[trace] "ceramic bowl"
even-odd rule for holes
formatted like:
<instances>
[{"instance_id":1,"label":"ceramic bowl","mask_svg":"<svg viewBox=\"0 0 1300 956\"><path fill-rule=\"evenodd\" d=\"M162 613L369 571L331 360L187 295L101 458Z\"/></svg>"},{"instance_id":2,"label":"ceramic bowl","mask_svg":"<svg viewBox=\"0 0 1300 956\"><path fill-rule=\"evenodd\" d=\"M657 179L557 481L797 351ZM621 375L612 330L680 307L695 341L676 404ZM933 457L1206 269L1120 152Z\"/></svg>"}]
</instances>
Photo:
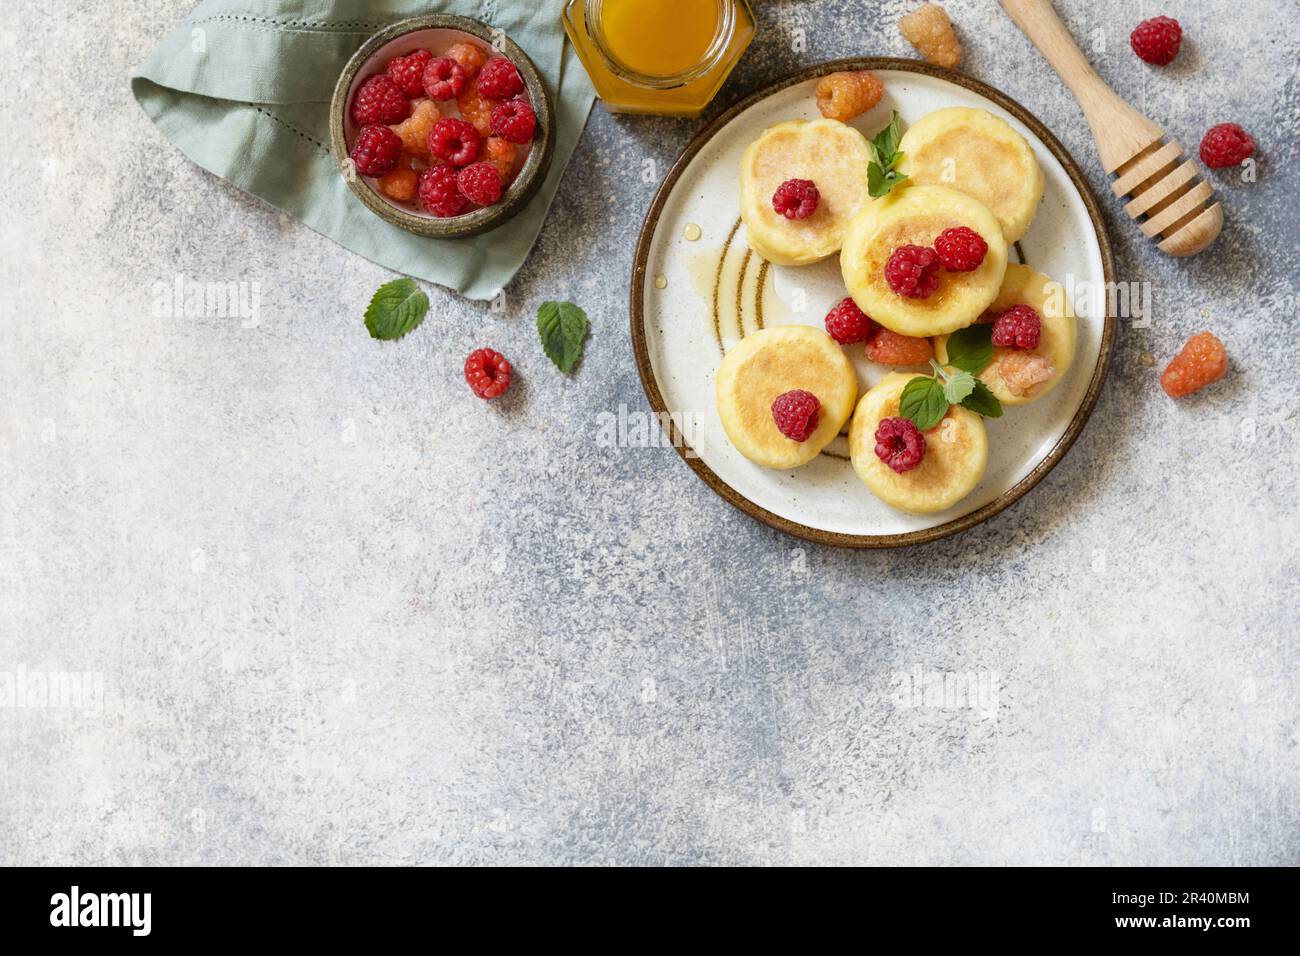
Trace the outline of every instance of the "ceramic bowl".
<instances>
[{"instance_id":1,"label":"ceramic bowl","mask_svg":"<svg viewBox=\"0 0 1300 956\"><path fill-rule=\"evenodd\" d=\"M353 194L372 212L391 224L420 235L438 238L456 238L476 235L500 225L519 212L543 183L554 149L554 110L543 79L526 53L503 33L473 19L449 15L427 15L397 22L372 36L356 51L343 70L333 92L330 119L331 148L334 160ZM350 116L349 106L359 85L371 76L382 72L386 61L424 47L437 55L461 40L474 42L511 60L519 70L529 100L537 115L537 132L523 164L498 203L454 217L437 218L413 207L404 206L382 195L372 179L358 175L349 160L349 152L359 129Z\"/></svg>"}]
</instances>

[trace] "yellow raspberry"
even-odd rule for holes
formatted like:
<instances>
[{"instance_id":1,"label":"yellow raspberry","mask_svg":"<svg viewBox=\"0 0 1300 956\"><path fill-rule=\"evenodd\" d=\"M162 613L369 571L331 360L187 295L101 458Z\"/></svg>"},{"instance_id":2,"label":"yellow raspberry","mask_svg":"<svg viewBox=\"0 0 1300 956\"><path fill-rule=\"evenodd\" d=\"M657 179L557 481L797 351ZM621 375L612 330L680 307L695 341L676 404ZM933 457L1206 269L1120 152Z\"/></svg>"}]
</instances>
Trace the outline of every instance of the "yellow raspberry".
<instances>
[{"instance_id":1,"label":"yellow raspberry","mask_svg":"<svg viewBox=\"0 0 1300 956\"><path fill-rule=\"evenodd\" d=\"M928 62L948 68L955 68L961 61L962 49L946 12L938 4L928 3L913 12L902 17L899 21L899 29L903 36L921 55Z\"/></svg>"},{"instance_id":2,"label":"yellow raspberry","mask_svg":"<svg viewBox=\"0 0 1300 956\"><path fill-rule=\"evenodd\" d=\"M401 202L408 202L414 199L418 186L418 174L407 165L400 165L378 179L378 184L381 192L388 197Z\"/></svg>"},{"instance_id":3,"label":"yellow raspberry","mask_svg":"<svg viewBox=\"0 0 1300 956\"><path fill-rule=\"evenodd\" d=\"M487 55L479 45L468 42L459 42L450 47L444 55L456 61L463 69L468 80L475 77L487 59Z\"/></svg>"},{"instance_id":4,"label":"yellow raspberry","mask_svg":"<svg viewBox=\"0 0 1300 956\"><path fill-rule=\"evenodd\" d=\"M416 157L424 158L428 156L428 135L434 124L440 117L441 113L437 104L431 99L422 98L413 102L412 114L401 123L391 127L401 139L405 150Z\"/></svg>"},{"instance_id":5,"label":"yellow raspberry","mask_svg":"<svg viewBox=\"0 0 1300 956\"><path fill-rule=\"evenodd\" d=\"M500 137L488 137L485 143L485 159L496 167L500 175L503 186L508 185L513 177L517 151L516 146Z\"/></svg>"},{"instance_id":6,"label":"yellow raspberry","mask_svg":"<svg viewBox=\"0 0 1300 956\"><path fill-rule=\"evenodd\" d=\"M457 101L459 110L462 117L473 125L480 135L485 137L491 134L490 113L495 104L479 95L477 81L472 81L467 84Z\"/></svg>"},{"instance_id":7,"label":"yellow raspberry","mask_svg":"<svg viewBox=\"0 0 1300 956\"><path fill-rule=\"evenodd\" d=\"M818 109L824 117L845 122L873 108L883 96L883 83L870 71L852 72L838 72L822 77L816 88L816 97Z\"/></svg>"}]
</instances>

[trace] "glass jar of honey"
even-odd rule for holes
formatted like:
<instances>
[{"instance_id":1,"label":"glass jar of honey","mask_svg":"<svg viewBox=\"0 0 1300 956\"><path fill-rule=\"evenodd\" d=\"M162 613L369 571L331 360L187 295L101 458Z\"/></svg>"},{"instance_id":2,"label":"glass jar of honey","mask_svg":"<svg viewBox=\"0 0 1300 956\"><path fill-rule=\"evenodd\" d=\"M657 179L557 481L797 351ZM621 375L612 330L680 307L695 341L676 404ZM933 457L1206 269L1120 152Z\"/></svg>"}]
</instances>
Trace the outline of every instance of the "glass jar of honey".
<instances>
[{"instance_id":1,"label":"glass jar of honey","mask_svg":"<svg viewBox=\"0 0 1300 956\"><path fill-rule=\"evenodd\" d=\"M756 24L748 0L567 0L564 10L564 26L604 106L611 111L691 117L697 116L715 95L755 35Z\"/></svg>"}]
</instances>

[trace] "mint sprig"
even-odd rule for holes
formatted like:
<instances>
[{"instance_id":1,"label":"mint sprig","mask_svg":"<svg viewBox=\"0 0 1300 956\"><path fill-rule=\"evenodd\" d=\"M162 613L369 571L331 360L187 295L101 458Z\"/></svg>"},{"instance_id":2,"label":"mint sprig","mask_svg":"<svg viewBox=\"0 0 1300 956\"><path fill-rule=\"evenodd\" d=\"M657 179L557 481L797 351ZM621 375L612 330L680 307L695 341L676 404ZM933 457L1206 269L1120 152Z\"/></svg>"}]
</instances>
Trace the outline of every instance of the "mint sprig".
<instances>
[{"instance_id":1,"label":"mint sprig","mask_svg":"<svg viewBox=\"0 0 1300 956\"><path fill-rule=\"evenodd\" d=\"M1003 410L999 400L983 381L976 379L974 390L960 403L966 408L988 418L994 418L1001 417Z\"/></svg>"},{"instance_id":2,"label":"mint sprig","mask_svg":"<svg viewBox=\"0 0 1300 956\"><path fill-rule=\"evenodd\" d=\"M1002 415L1001 404L992 391L969 370L959 369L951 373L931 358L930 364L936 374L932 376L917 376L905 385L900 396L899 414L913 421L919 430L926 431L937 426L947 413L951 405L960 405L985 417L996 418Z\"/></svg>"},{"instance_id":3,"label":"mint sprig","mask_svg":"<svg viewBox=\"0 0 1300 956\"><path fill-rule=\"evenodd\" d=\"M429 304L427 296L411 278L403 277L385 284L375 292L365 312L365 326L373 338L384 340L394 340L400 338L420 325L427 313Z\"/></svg>"},{"instance_id":4,"label":"mint sprig","mask_svg":"<svg viewBox=\"0 0 1300 956\"><path fill-rule=\"evenodd\" d=\"M977 323L951 333L946 340L947 364L975 375L983 371L992 359L995 350L991 341L992 325L987 323Z\"/></svg>"},{"instance_id":5,"label":"mint sprig","mask_svg":"<svg viewBox=\"0 0 1300 956\"><path fill-rule=\"evenodd\" d=\"M885 195L897 185L908 179L907 176L896 171L895 166L903 155L897 148L901 135L900 128L901 118L897 111L892 111L889 125L871 140L871 146L875 159L868 165L868 181L869 195L874 198L879 198Z\"/></svg>"},{"instance_id":6,"label":"mint sprig","mask_svg":"<svg viewBox=\"0 0 1300 956\"><path fill-rule=\"evenodd\" d=\"M950 404L944 394L943 383L933 377L918 376L906 384L900 396L899 409L900 415L913 421L919 430L926 431L936 426L946 414Z\"/></svg>"},{"instance_id":7,"label":"mint sprig","mask_svg":"<svg viewBox=\"0 0 1300 956\"><path fill-rule=\"evenodd\" d=\"M548 301L540 306L537 317L537 327L544 351L554 364L566 375L570 373L582 355L586 336L589 330L589 322L584 311L573 303Z\"/></svg>"}]
</instances>

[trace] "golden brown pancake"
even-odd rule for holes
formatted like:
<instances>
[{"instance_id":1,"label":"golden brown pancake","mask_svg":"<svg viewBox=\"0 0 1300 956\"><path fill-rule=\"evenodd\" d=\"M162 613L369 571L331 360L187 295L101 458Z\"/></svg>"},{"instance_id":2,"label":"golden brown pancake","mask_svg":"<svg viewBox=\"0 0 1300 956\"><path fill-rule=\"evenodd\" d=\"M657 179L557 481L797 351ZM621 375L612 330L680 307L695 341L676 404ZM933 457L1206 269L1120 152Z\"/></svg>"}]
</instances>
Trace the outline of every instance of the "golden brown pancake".
<instances>
[{"instance_id":1,"label":"golden brown pancake","mask_svg":"<svg viewBox=\"0 0 1300 956\"><path fill-rule=\"evenodd\" d=\"M1070 368L1076 348L1076 318L1060 284L1024 265L1009 263L1001 290L985 315L991 319L1015 305L1028 305L1040 313L1041 331L1039 346L1031 351L995 347L992 360L979 376L1004 405L1021 405L1037 399L1055 387ZM947 335L934 339L936 359L942 364L947 364ZM1019 380L1029 381L1042 375L1046 377L1025 387ZM1024 367L1031 363L1041 368L1040 374L1030 374L1034 369Z\"/></svg>"},{"instance_id":2,"label":"golden brown pancake","mask_svg":"<svg viewBox=\"0 0 1300 956\"><path fill-rule=\"evenodd\" d=\"M907 472L897 473L875 454L875 432L881 420L899 415L899 398L904 387L916 375L894 372L864 394L858 404L849 432L850 455L854 469L870 491L887 504L902 511L921 514L943 511L971 492L983 477L987 462L987 439L982 417L961 406L951 406L945 418L934 428L925 433L926 451L921 463Z\"/></svg>"},{"instance_id":3,"label":"golden brown pancake","mask_svg":"<svg viewBox=\"0 0 1300 956\"><path fill-rule=\"evenodd\" d=\"M716 398L719 415L729 439L741 454L760 466L778 469L795 468L812 460L837 436L852 412L857 393L857 376L842 348L824 331L809 326L793 325L763 329L745 337L724 356L716 378ZM790 440L777 429L770 407L777 396L797 388L815 394L821 405L817 427L806 442Z\"/></svg>"},{"instance_id":4,"label":"golden brown pancake","mask_svg":"<svg viewBox=\"0 0 1300 956\"><path fill-rule=\"evenodd\" d=\"M840 258L844 284L859 307L876 321L899 334L921 337L950 332L968 325L981 315L996 296L1006 268L1006 245L996 218L981 202L948 187L903 185L879 199L872 200L850 224ZM903 245L931 246L938 233L955 226L966 226L979 233L989 246L983 263L970 273L941 270L938 289L926 298L907 298L891 290L885 278L885 265L894 250Z\"/></svg>"},{"instance_id":5,"label":"golden brown pancake","mask_svg":"<svg viewBox=\"0 0 1300 956\"><path fill-rule=\"evenodd\" d=\"M916 184L949 186L976 198L987 206L999 220L1006 242L1014 242L1023 236L1035 214L1043 193L1043 175L1034 152L1026 140L1005 121L982 109L946 108L929 113L909 128L900 141L899 148L903 155L897 168Z\"/></svg>"},{"instance_id":6,"label":"golden brown pancake","mask_svg":"<svg viewBox=\"0 0 1300 956\"><path fill-rule=\"evenodd\" d=\"M871 157L869 142L857 130L835 120L821 119L812 121L788 121L769 128L747 148L741 161L740 180L741 214L746 226L749 245L764 258L779 265L806 265L823 259L839 251L848 223L869 199L866 173ZM771 200L780 185L790 179L813 180L821 196L815 213L803 220L789 220L774 210Z\"/></svg>"}]
</instances>

